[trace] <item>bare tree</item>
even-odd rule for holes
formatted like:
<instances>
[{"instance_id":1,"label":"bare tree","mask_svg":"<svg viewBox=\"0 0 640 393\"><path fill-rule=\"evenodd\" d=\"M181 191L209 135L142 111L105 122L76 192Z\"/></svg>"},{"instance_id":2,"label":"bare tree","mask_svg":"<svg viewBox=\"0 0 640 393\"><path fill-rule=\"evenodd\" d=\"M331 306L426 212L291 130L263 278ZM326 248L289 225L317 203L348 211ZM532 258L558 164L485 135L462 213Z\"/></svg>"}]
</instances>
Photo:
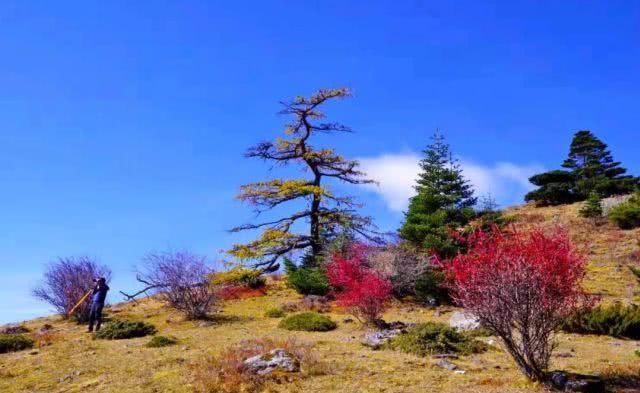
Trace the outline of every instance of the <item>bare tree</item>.
<instances>
[{"instance_id":1,"label":"bare tree","mask_svg":"<svg viewBox=\"0 0 640 393\"><path fill-rule=\"evenodd\" d=\"M57 312L65 318L69 317L68 313L94 285L93 280L99 277L104 277L108 283L111 278L111 272L105 265L99 265L95 259L87 256L59 258L47 266L42 283L32 291L34 297L48 303L55 308ZM87 321L90 312L89 302L85 302L74 311L73 316L80 321Z\"/></svg>"},{"instance_id":2,"label":"bare tree","mask_svg":"<svg viewBox=\"0 0 640 393\"><path fill-rule=\"evenodd\" d=\"M371 267L389 279L393 287L394 296L401 297L412 295L416 295L416 285L417 281L434 267L433 257L417 250L412 245L405 243L391 243L382 248L371 253L368 258L368 262Z\"/></svg>"},{"instance_id":3,"label":"bare tree","mask_svg":"<svg viewBox=\"0 0 640 393\"><path fill-rule=\"evenodd\" d=\"M278 270L277 259L295 250L309 250L312 262L319 257L324 246L346 230L373 239L375 234L368 230L372 227L371 219L357 214L358 205L351 197L335 195L325 184L330 178L348 184L363 184L374 183L359 170L358 161L344 158L329 148L318 148L312 145L312 139L319 134L329 134L339 132L350 132L349 128L338 123L320 122L325 116L320 107L330 101L345 98L350 94L347 88L319 90L310 97L296 97L293 101L281 103L284 107L280 114L292 116L292 121L285 126L286 137L273 142L262 142L247 151L246 156L261 159L277 165L300 164L311 176L307 179L275 179L243 185L237 199L255 205L258 214L295 200L304 203L304 209L281 218L259 223L253 223L233 228L232 232L263 229L261 237L248 243L235 245L229 252L240 259L256 260L255 267L262 267L267 271ZM308 223L308 230L303 233L297 233L292 229L302 222Z\"/></svg>"},{"instance_id":4,"label":"bare tree","mask_svg":"<svg viewBox=\"0 0 640 393\"><path fill-rule=\"evenodd\" d=\"M137 276L137 280L146 286L135 294L122 293L127 299L131 300L142 294L155 293L170 306L182 312L189 319L202 319L207 317L208 313L216 307L218 301L215 290L209 280L209 275L214 272L207 266L206 257L193 254L187 251L173 252L151 253L146 256L143 261L143 270Z\"/></svg>"}]
</instances>

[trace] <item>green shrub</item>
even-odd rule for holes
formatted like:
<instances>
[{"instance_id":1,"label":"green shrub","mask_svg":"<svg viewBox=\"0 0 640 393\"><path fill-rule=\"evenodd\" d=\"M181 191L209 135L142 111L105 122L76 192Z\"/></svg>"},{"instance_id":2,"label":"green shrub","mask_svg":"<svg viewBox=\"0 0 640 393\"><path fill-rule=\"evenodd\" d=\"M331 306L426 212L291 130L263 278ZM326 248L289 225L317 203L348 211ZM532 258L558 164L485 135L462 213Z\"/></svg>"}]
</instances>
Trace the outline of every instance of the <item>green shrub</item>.
<instances>
[{"instance_id":1,"label":"green shrub","mask_svg":"<svg viewBox=\"0 0 640 393\"><path fill-rule=\"evenodd\" d=\"M435 305L440 304L449 304L451 300L448 290L443 286L445 278L444 274L440 269L434 268L429 268L425 273L416 280L415 288L416 300L422 303Z\"/></svg>"},{"instance_id":2,"label":"green shrub","mask_svg":"<svg viewBox=\"0 0 640 393\"><path fill-rule=\"evenodd\" d=\"M271 308L265 312L265 316L271 318L281 318L285 316L286 315L286 311L281 308Z\"/></svg>"},{"instance_id":3,"label":"green shrub","mask_svg":"<svg viewBox=\"0 0 640 393\"><path fill-rule=\"evenodd\" d=\"M587 334L607 335L615 337L634 339L640 339L640 307L636 305L624 306L620 304L616 304L611 306L599 306L587 311L582 312L572 318L563 326L563 330L570 333Z\"/></svg>"},{"instance_id":4,"label":"green shrub","mask_svg":"<svg viewBox=\"0 0 640 393\"><path fill-rule=\"evenodd\" d=\"M432 322L427 322L413 327L406 332L399 335L387 343L386 347L403 352L413 354L419 356L427 356L435 354L444 354L453 353L465 355L483 352L487 349L487 345L453 329L449 326L444 324Z\"/></svg>"},{"instance_id":5,"label":"green shrub","mask_svg":"<svg viewBox=\"0 0 640 393\"><path fill-rule=\"evenodd\" d=\"M632 229L640 226L640 192L635 193L628 201L615 206L609 211L608 216L610 220L622 229Z\"/></svg>"},{"instance_id":6,"label":"green shrub","mask_svg":"<svg viewBox=\"0 0 640 393\"><path fill-rule=\"evenodd\" d=\"M125 339L138 337L142 337L156 333L156 329L153 325L139 321L120 321L116 320L108 323L106 326L95 334L95 338L111 340L120 339Z\"/></svg>"},{"instance_id":7,"label":"green shrub","mask_svg":"<svg viewBox=\"0 0 640 393\"><path fill-rule=\"evenodd\" d=\"M640 357L640 350L635 350L635 352L634 352L636 356Z\"/></svg>"},{"instance_id":8,"label":"green shrub","mask_svg":"<svg viewBox=\"0 0 640 393\"><path fill-rule=\"evenodd\" d=\"M297 314L287 317L280 322L279 327L287 330L304 331L318 331L323 332L332 330L336 328L337 324L328 317L315 312L306 312Z\"/></svg>"},{"instance_id":9,"label":"green shrub","mask_svg":"<svg viewBox=\"0 0 640 393\"><path fill-rule=\"evenodd\" d=\"M175 337L171 336L154 336L146 345L147 347L154 348L164 347L173 345L177 343L178 341Z\"/></svg>"},{"instance_id":10,"label":"green shrub","mask_svg":"<svg viewBox=\"0 0 640 393\"><path fill-rule=\"evenodd\" d=\"M20 334L2 334L0 337L0 353L5 353L18 351L26 349L32 348L35 342L30 338L24 335Z\"/></svg>"},{"instance_id":11,"label":"green shrub","mask_svg":"<svg viewBox=\"0 0 640 393\"><path fill-rule=\"evenodd\" d=\"M325 295L329 292L331 288L325 273L320 268L304 267L298 267L290 259L285 259L284 263L287 276L287 285L299 293L305 295Z\"/></svg>"},{"instance_id":12,"label":"green shrub","mask_svg":"<svg viewBox=\"0 0 640 393\"><path fill-rule=\"evenodd\" d=\"M580 215L585 218L593 218L602 217L603 212L600 195L596 192L592 192L584 203L579 212Z\"/></svg>"}]
</instances>

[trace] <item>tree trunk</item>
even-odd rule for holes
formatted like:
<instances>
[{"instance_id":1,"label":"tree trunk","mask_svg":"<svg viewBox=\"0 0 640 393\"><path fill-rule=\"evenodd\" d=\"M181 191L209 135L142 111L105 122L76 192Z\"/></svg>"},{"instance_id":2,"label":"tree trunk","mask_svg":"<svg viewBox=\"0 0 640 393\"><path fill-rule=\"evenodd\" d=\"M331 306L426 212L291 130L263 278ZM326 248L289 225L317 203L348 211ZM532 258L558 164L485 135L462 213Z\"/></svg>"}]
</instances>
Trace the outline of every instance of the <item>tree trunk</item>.
<instances>
[{"instance_id":1,"label":"tree trunk","mask_svg":"<svg viewBox=\"0 0 640 393\"><path fill-rule=\"evenodd\" d=\"M321 243L321 232L319 216L319 212L321 200L321 196L317 194L314 194L311 206L310 225L310 229L312 260L313 265L317 264L316 258L320 255L322 246ZM314 185L316 186L320 186L321 179L321 175L314 169L315 174Z\"/></svg>"}]
</instances>

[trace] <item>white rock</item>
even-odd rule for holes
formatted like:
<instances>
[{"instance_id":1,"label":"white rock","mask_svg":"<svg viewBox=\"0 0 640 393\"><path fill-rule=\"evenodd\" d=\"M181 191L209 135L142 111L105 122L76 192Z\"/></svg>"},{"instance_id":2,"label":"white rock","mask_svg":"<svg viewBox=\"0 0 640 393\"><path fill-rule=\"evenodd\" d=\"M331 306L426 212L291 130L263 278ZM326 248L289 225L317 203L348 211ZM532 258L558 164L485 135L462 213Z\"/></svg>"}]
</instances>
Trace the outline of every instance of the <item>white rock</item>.
<instances>
[{"instance_id":1,"label":"white rock","mask_svg":"<svg viewBox=\"0 0 640 393\"><path fill-rule=\"evenodd\" d=\"M450 326L454 328L459 331L467 331L476 329L480 327L479 321L477 317L471 314L463 312L454 312L449 321Z\"/></svg>"},{"instance_id":2,"label":"white rock","mask_svg":"<svg viewBox=\"0 0 640 393\"><path fill-rule=\"evenodd\" d=\"M243 362L250 372L260 375L266 375L278 369L289 372L296 372L300 371L300 362L295 357L295 356L283 349L275 349L266 354L258 355L247 359Z\"/></svg>"}]
</instances>

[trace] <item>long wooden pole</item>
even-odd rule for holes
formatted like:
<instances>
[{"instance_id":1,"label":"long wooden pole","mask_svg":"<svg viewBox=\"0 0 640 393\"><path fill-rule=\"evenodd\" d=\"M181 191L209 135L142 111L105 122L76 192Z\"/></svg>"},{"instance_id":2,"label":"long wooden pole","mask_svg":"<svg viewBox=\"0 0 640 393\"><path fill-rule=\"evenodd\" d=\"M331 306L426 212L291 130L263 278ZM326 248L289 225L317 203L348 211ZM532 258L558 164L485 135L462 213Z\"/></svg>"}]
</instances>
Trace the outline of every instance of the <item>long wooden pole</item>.
<instances>
[{"instance_id":1,"label":"long wooden pole","mask_svg":"<svg viewBox=\"0 0 640 393\"><path fill-rule=\"evenodd\" d=\"M72 315L75 310L86 300L93 290L94 289L90 289L80 300L67 314L68 316Z\"/></svg>"}]
</instances>

